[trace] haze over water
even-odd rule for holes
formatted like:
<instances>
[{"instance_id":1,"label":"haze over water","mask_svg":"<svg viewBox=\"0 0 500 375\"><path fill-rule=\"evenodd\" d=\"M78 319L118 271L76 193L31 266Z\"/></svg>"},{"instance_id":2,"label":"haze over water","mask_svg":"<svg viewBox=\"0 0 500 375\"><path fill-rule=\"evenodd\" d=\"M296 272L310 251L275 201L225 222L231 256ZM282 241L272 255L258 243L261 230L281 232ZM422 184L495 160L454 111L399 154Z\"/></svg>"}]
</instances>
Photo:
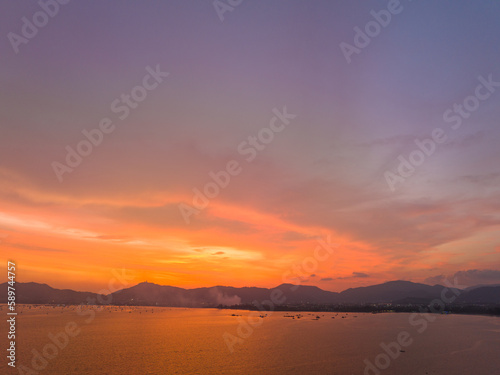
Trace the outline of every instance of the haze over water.
<instances>
[{"instance_id":1,"label":"haze over water","mask_svg":"<svg viewBox=\"0 0 500 375\"><path fill-rule=\"evenodd\" d=\"M225 331L237 335L239 316L246 320L248 312L239 310L196 309L137 307L133 308L108 306L96 311L95 318L89 323L84 322L90 315L78 315L75 307L22 307L22 322L19 326L18 364L30 366L33 348L42 353L44 345L51 342L48 335L62 331L68 322L75 322L81 330L39 374L294 374L362 374L365 368L364 359L372 361L382 351L380 344L395 341L400 331L407 331L413 341L381 374L406 374L496 374L500 366L500 319L496 317L451 315L432 315L436 318L422 334L418 333L417 328L409 324L409 314L401 313L364 314L360 313L302 313L302 319L290 319L285 312L273 312L265 318L242 343L236 343L232 354L223 339ZM313 320L317 315L321 316L319 320Z\"/></svg>"}]
</instances>

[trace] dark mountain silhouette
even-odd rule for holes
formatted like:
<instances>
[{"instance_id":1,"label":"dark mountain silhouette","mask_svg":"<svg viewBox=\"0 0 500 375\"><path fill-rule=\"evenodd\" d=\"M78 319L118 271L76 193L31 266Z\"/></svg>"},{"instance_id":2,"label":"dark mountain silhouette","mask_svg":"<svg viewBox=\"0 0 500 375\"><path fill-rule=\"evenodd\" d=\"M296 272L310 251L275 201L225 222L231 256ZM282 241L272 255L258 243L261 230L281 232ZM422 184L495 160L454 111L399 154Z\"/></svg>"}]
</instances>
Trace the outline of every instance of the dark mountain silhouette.
<instances>
[{"instance_id":1,"label":"dark mountain silhouette","mask_svg":"<svg viewBox=\"0 0 500 375\"><path fill-rule=\"evenodd\" d=\"M457 299L456 303L465 304L500 304L500 286L480 286L482 287L475 288L465 293L460 295Z\"/></svg>"},{"instance_id":2,"label":"dark mountain silhouette","mask_svg":"<svg viewBox=\"0 0 500 375\"><path fill-rule=\"evenodd\" d=\"M276 288L283 292L283 297L286 298L283 304L300 304L305 303L328 304L335 304L340 302L339 293L333 292L325 291L315 286L300 285L298 286L291 284L282 284ZM267 298L269 300L269 293Z\"/></svg>"},{"instance_id":3,"label":"dark mountain silhouette","mask_svg":"<svg viewBox=\"0 0 500 375\"><path fill-rule=\"evenodd\" d=\"M125 289L120 290L111 294L112 297L111 302L113 304L126 305L151 305L174 306L191 306L185 296L186 289L178 288L179 287L165 286L144 282L135 286Z\"/></svg>"},{"instance_id":4,"label":"dark mountain silhouette","mask_svg":"<svg viewBox=\"0 0 500 375\"><path fill-rule=\"evenodd\" d=\"M79 304L83 302L91 301L102 300L103 296L95 293L74 291L69 289L55 289L46 284L41 284L32 282L24 283L15 282L16 299L15 303L20 304L26 303L35 304ZM7 303L7 282L0 285L1 294L0 297L0 303Z\"/></svg>"},{"instance_id":5,"label":"dark mountain silhouette","mask_svg":"<svg viewBox=\"0 0 500 375\"><path fill-rule=\"evenodd\" d=\"M478 285L477 285L465 288L464 290L466 291L470 291L481 287L500 287L500 284L480 284Z\"/></svg>"},{"instance_id":6,"label":"dark mountain silhouette","mask_svg":"<svg viewBox=\"0 0 500 375\"><path fill-rule=\"evenodd\" d=\"M326 291L314 286L282 284L272 289L253 287L246 287L238 288L226 286L219 286L191 289L186 289L170 286L165 286L144 282L129 288L123 289L106 296L88 292L79 292L67 289L55 289L45 284L31 283L16 283L16 303L53 304L82 304L151 305L178 307L213 307L221 305L229 306L238 305L264 304L273 297L283 305L315 305L322 304L326 305L339 304L360 305L381 303L404 304L425 304L440 298L445 287L440 285L431 286L407 281L392 281L381 284L371 286L348 289L340 293ZM453 303L458 304L500 304L500 286L482 286L477 288L470 288L466 290L455 290L459 295ZM0 287L0 303L7 303L7 283L2 283ZM447 297L453 296L453 292L447 291Z\"/></svg>"},{"instance_id":7,"label":"dark mountain silhouette","mask_svg":"<svg viewBox=\"0 0 500 375\"><path fill-rule=\"evenodd\" d=\"M429 285L398 280L400 281L392 281L381 284L366 287L352 288L346 290L340 293L340 301L344 303L360 304L369 303L395 303L406 299L406 303L419 303L423 301L430 301L436 298L441 298L441 294L445 287L440 285L429 286Z\"/></svg>"},{"instance_id":8,"label":"dark mountain silhouette","mask_svg":"<svg viewBox=\"0 0 500 375\"><path fill-rule=\"evenodd\" d=\"M245 287L239 288L224 286L218 286L205 288L185 289L167 286L162 286L150 283L141 283L133 287L112 293L112 303L121 304L147 304L169 306L195 307L212 305L226 305L251 304L255 301L262 302L270 299L270 294L272 289L252 287ZM338 303L338 293L325 291L315 286L307 286L301 285L296 287L291 284L283 284L273 289L278 289L283 293L276 299L281 300L288 304L311 303Z\"/></svg>"}]
</instances>

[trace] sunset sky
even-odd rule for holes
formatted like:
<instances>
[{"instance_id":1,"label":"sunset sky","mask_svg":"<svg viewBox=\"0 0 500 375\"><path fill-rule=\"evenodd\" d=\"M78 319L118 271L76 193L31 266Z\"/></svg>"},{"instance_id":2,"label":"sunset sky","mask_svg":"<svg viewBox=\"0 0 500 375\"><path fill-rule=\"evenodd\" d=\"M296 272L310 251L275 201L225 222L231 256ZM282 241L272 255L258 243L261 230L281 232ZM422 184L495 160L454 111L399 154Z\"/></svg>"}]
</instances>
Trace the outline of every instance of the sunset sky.
<instances>
[{"instance_id":1,"label":"sunset sky","mask_svg":"<svg viewBox=\"0 0 500 375\"><path fill-rule=\"evenodd\" d=\"M0 6L1 37L0 240L3 262L13 258L17 264L18 281L46 283L54 287L93 291L106 288L116 270L126 269L133 277L129 286L142 281L188 288L217 285L274 287L297 274L297 269L308 269L302 283L333 291L399 279L435 284L455 275L465 285L500 283L500 2L488 1L401 1L385 27L362 48L355 47L355 28L377 30L370 11L386 10L392 1L291 1L245 0L221 15L210 0L74 2L50 8L54 15L45 19L37 1L7 2ZM233 160L239 171L199 212L184 219L179 207L193 206L194 189L201 190ZM53 167L67 164L68 147L73 150L106 119L109 132L75 167L58 174ZM322 238L334 243L334 253L315 263L309 262ZM447 139L426 156L416 145L434 134ZM402 159L408 161L411 155L421 164L405 177L395 177ZM23 20L30 22L48 22L22 42L23 32L34 32ZM143 100L124 109L123 96L133 93ZM340 44L347 43L358 51L346 57ZM265 140L251 147L249 138L260 134Z\"/></svg>"}]
</instances>

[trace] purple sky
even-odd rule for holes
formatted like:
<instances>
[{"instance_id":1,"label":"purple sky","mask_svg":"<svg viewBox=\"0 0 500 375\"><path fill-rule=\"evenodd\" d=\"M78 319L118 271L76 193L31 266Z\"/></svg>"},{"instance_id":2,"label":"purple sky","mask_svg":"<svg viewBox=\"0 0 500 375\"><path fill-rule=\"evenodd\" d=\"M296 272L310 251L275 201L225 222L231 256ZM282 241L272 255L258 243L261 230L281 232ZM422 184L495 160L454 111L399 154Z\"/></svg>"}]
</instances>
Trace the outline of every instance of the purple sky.
<instances>
[{"instance_id":1,"label":"purple sky","mask_svg":"<svg viewBox=\"0 0 500 375\"><path fill-rule=\"evenodd\" d=\"M316 238L330 233L339 247L335 255L318 265L305 282L331 290L395 279L433 282L459 273L471 283L500 283L500 147L500 84L484 86L482 79L500 83L500 3L489 1L402 1L386 27L347 62L340 43L354 45L355 27L362 29L375 18L369 12L385 10L392 1L297 1L245 0L219 18L211 1L73 2L59 6L58 12L28 42L13 48L8 33L22 36L23 16L30 20L42 8L34 0L1 4L1 61L0 218L0 239L9 255L14 251L25 268L25 281L48 281L61 286L69 279L75 288L89 289L107 280L111 267L127 267L141 279L174 285L231 284L273 286L280 283L284 272L310 255ZM192 205L193 188L201 189L210 179L208 172L222 170L230 160L238 160L243 171L187 224L179 210L180 203ZM97 128L102 118L112 118L115 129L60 183L51 163L65 163L67 145L73 148L85 138L81 131ZM237 151L240 144L269 125L274 109L284 109L297 116L250 163ZM170 73L123 121L111 109L111 103L141 84L149 66ZM408 176L397 175L401 155L406 161L417 148L415 140L428 139L438 127L447 138ZM457 130L442 117L449 108L452 112L465 102L467 111ZM58 249L59 267L42 261ZM81 282L81 275L93 269L94 283ZM98 259L105 253L105 265Z\"/></svg>"}]
</instances>

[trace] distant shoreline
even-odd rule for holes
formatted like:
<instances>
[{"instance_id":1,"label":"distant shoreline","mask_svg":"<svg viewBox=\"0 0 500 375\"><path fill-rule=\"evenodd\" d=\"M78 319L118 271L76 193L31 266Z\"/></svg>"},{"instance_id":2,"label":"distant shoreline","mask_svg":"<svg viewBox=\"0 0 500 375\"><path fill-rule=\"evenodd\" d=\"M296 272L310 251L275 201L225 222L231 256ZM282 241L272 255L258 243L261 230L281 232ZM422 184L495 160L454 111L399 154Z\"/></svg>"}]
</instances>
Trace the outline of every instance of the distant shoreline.
<instances>
[{"instance_id":1,"label":"distant shoreline","mask_svg":"<svg viewBox=\"0 0 500 375\"><path fill-rule=\"evenodd\" d=\"M272 310L260 310L256 306L250 305L216 306L175 306L153 305L131 305L109 304L97 304L93 305L82 305L90 307L109 307L132 308L145 307L184 309L206 309L252 311L261 311L262 313L277 312L314 312L319 313L323 312L334 313L354 313L375 314L398 313L426 313L440 315L472 315L493 316L500 317L500 305L483 306L465 305L461 306L457 305L447 306L444 311L439 313L430 311L428 307L424 305L400 306L393 306L384 304L378 305L358 305L344 306L336 305L294 306L291 305L279 306ZM75 307L83 304L32 303L22 303L17 306L35 306L58 307ZM7 306L5 303L0 303L0 307Z\"/></svg>"},{"instance_id":2,"label":"distant shoreline","mask_svg":"<svg viewBox=\"0 0 500 375\"><path fill-rule=\"evenodd\" d=\"M500 305L479 306L469 305L456 305L446 306L443 312L438 313L430 311L429 307L425 305L398 306L384 305L353 305L349 306L331 305L320 305L308 308L303 306L279 306L271 311L276 312L319 312L352 313L368 313L372 314L391 313L430 313L440 315L458 315L479 315L500 316ZM268 312L270 310L260 310L254 306L239 306L216 307L220 309Z\"/></svg>"}]
</instances>

